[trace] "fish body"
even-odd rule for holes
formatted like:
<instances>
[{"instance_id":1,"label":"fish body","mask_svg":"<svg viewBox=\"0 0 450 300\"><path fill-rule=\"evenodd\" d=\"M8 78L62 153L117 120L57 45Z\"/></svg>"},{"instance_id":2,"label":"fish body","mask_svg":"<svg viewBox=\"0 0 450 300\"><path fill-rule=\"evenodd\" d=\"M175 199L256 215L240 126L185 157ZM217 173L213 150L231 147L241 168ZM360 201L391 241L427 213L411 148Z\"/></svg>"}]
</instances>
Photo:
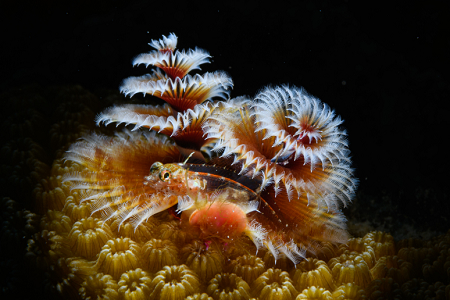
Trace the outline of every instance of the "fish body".
<instances>
[{"instance_id":1,"label":"fish body","mask_svg":"<svg viewBox=\"0 0 450 300\"><path fill-rule=\"evenodd\" d=\"M290 237L283 232L277 230L276 220L280 220L280 216L271 208L271 204L265 200L253 189L237 181L252 182L251 178L237 174L228 170L209 165L201 165L181 163L177 164L164 164L157 162L151 166L150 176L145 177L145 184L157 189L169 198L178 199L178 212L181 212L181 221L207 243L215 239L227 244L244 235L248 236L258 248L268 248L276 258L282 251L295 262L300 258L304 257L304 252L300 250Z\"/></svg>"}]
</instances>

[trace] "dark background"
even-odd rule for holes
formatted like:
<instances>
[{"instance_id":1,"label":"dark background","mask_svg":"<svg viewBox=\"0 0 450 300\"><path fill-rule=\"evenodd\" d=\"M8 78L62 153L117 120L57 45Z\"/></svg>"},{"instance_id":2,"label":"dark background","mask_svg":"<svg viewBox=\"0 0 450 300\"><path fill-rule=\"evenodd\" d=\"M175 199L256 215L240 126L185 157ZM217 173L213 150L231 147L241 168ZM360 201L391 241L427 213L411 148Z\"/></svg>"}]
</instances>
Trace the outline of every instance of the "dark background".
<instances>
[{"instance_id":1,"label":"dark background","mask_svg":"<svg viewBox=\"0 0 450 300\"><path fill-rule=\"evenodd\" d=\"M1 9L1 35L2 61L0 87L2 92L31 84L47 87L57 85L78 84L93 92L104 88L117 90L122 78L149 72L143 67L132 68L131 61L136 55L153 50L147 43L173 32L178 36L178 49L204 48L213 56L211 64L203 65L202 71L226 70L235 82L231 97L243 95L254 96L263 86L288 83L305 89L331 106L345 121L357 176L360 180L360 187L352 208L345 210L352 224L364 223L370 228L389 230L397 237L444 232L449 229L448 169L448 152L449 51L450 10L448 1L394 1L387 6L380 2L354 1L308 1L291 2L273 1L268 6L259 1L220 2L200 1L129 1L125 4L114 1L50 1L22 1L3 3ZM11 103L1 103L5 108Z\"/></svg>"}]
</instances>

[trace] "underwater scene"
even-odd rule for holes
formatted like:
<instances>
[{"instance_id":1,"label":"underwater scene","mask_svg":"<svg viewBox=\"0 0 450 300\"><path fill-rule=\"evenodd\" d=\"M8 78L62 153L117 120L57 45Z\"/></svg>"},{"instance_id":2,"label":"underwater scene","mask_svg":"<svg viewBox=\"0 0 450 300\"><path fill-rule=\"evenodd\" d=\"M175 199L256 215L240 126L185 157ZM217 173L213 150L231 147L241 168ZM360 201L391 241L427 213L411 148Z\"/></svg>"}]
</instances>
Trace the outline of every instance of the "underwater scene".
<instances>
[{"instance_id":1,"label":"underwater scene","mask_svg":"<svg viewBox=\"0 0 450 300\"><path fill-rule=\"evenodd\" d=\"M78 85L57 72L44 71L39 81L41 62L30 69L23 67L1 83L2 119L1 173L0 222L2 226L0 253L2 270L7 276L2 280L1 299L208 299L450 299L450 204L445 184L446 163L437 162L442 147L437 141L443 131L430 129L429 123L444 129L445 111L407 99L409 107L395 101L397 73L382 74L374 62L361 62L355 75L346 77L333 86L324 86L341 68L345 74L345 62L308 81L300 80L315 66L313 60L300 71L296 62L284 61L283 53L290 57L317 51L325 42L309 37L310 45L286 47L290 40L278 47L276 37L269 37L258 49L265 57L252 57L252 43L230 35L230 47L218 52L217 37L192 29L158 24L132 43L123 42L128 58L122 49L96 51L120 65L106 69L84 49L56 54L58 48L40 46L54 60L49 71L82 72ZM309 0L301 5L313 21L304 31L320 32L327 16L347 15L354 4L322 4ZM404 60L388 61L421 76L416 81L433 88L429 99L444 99L450 92L445 78L430 71L414 70ZM365 103L338 101L350 91L360 91L379 75L379 82L390 81L379 93L392 95L380 100L373 94L364 94ZM126 10L113 15L123 24L144 22L128 16ZM278 72L273 62L293 66L292 73ZM102 87L104 82L120 77L119 89ZM370 64L377 72L367 78L359 68ZM151 5L137 0L131 7L134 12ZM100 71L90 74L79 62L89 63ZM421 110L436 112L435 120L417 114ZM297 15L276 7L276 11L298 21ZM96 18L82 24L88 28L100 26ZM371 50L363 45L364 59L373 59ZM23 84L12 84L14 79L36 77L36 81L24 80ZM243 5L238 14L247 15L251 5ZM228 67L229 57L241 59ZM245 31L251 25L239 19ZM407 117L394 115L400 109ZM324 52L341 51L332 47ZM195 9L186 4L186 12ZM413 87L405 95L415 94ZM298 59L305 64L309 57ZM403 121L411 116L413 123ZM226 28L226 15L221 21Z\"/></svg>"},{"instance_id":2,"label":"underwater scene","mask_svg":"<svg viewBox=\"0 0 450 300\"><path fill-rule=\"evenodd\" d=\"M409 239L397 241L387 232L373 231L359 238L351 238L347 232L346 219L339 208L351 204L359 181L354 176L343 122L330 107L301 88L285 85L264 88L254 98L240 97L228 99L234 81L223 71L191 75L190 71L209 61L209 53L199 48L184 50L176 49L178 38L174 33L149 43L155 50L137 56L132 63L155 67L150 74L125 79L119 89L126 95L144 93L163 99L166 103L162 105L123 104L104 109L95 119L104 133L88 133L83 120L93 115L89 99L91 95L80 87L71 87L78 102L70 101L60 108L66 126L72 126L73 137L60 136L76 140L48 167L38 160L44 154L38 145L27 139L21 141L29 150L22 154L35 169L32 175L40 179L33 191L36 210L14 213L15 201L6 197L2 201L3 210L26 222L25 230L33 233L27 244L26 256L35 267L46 273L49 292L60 293L63 298L101 299L363 299L377 293L393 292L408 281L410 285L418 284L417 273L429 278L448 277L450 235L428 241ZM442 290L445 285L437 280L435 288ZM69 142L63 139L54 141L56 146Z\"/></svg>"}]
</instances>

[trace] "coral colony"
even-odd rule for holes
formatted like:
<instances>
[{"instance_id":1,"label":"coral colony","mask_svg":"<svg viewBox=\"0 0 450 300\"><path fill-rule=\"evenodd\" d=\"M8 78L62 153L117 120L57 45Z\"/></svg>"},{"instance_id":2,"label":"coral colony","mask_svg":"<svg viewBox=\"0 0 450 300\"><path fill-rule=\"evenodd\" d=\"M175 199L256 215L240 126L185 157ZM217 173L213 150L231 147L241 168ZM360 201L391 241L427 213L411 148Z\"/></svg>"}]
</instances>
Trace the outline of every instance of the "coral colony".
<instances>
[{"instance_id":1,"label":"coral colony","mask_svg":"<svg viewBox=\"0 0 450 300\"><path fill-rule=\"evenodd\" d=\"M65 176L64 181L74 182L72 189L87 190L87 195L81 202L91 202L92 213L100 213L104 222L117 221L119 227L128 222L136 230L158 213L169 210L180 220L181 226L207 244L215 243L226 249L245 236L253 242L257 249L268 249L275 259L285 256L296 264L308 255L318 252L321 242L343 243L348 239L340 206L350 203L356 184L351 170L346 134L340 127L342 121L328 106L299 88L286 86L268 87L259 92L254 99L243 97L228 99L229 90L233 85L231 78L223 72L188 75L189 72L208 62L209 54L201 49L176 51L177 38L173 33L161 40L149 43L157 50L137 56L132 64L157 67L150 74L124 79L120 90L127 95L141 93L159 97L167 103L162 106L140 105L126 105L109 108L97 117L97 123L133 124L135 128L117 133L115 138L92 135L73 145L65 158L83 165L88 171Z\"/></svg>"},{"instance_id":2,"label":"coral colony","mask_svg":"<svg viewBox=\"0 0 450 300\"><path fill-rule=\"evenodd\" d=\"M54 160L50 177L43 178L34 191L40 220L39 229L28 242L28 257L49 275L47 286L67 299L265 299L358 299L390 295L396 285L407 286L403 293L420 284L410 279L421 275L432 282L446 278L445 263L448 256L448 235L429 243L407 240L396 243L388 233L371 232L360 238L349 238L340 208L350 203L357 185L351 168L346 133L341 127L342 121L329 107L300 88L285 85L263 88L254 98L244 97L228 99L233 82L225 72L189 75L211 57L202 49L176 51L177 37L171 34L149 44L157 50L136 57L133 63L156 67L150 74L125 79L120 90L127 95L147 94L164 99L165 105L121 105L106 109L96 119L101 128L112 128L108 124L121 125L112 137L93 132L70 146L64 157ZM444 287L435 283L435 291Z\"/></svg>"}]
</instances>

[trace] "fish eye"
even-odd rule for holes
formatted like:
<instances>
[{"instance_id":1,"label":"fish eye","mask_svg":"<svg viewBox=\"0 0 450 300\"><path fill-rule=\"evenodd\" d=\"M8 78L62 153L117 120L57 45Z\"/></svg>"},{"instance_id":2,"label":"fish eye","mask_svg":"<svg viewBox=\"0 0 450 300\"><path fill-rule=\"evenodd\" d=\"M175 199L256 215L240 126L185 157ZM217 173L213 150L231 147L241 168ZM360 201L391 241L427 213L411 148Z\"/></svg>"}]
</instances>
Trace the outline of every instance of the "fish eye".
<instances>
[{"instance_id":1,"label":"fish eye","mask_svg":"<svg viewBox=\"0 0 450 300\"><path fill-rule=\"evenodd\" d=\"M159 176L160 180L164 181L164 182L169 180L171 175L170 171L168 169L164 169L160 172Z\"/></svg>"},{"instance_id":2,"label":"fish eye","mask_svg":"<svg viewBox=\"0 0 450 300\"><path fill-rule=\"evenodd\" d=\"M156 162L152 164L150 168L150 172L151 174L154 173L160 169L163 165L161 162Z\"/></svg>"}]
</instances>

